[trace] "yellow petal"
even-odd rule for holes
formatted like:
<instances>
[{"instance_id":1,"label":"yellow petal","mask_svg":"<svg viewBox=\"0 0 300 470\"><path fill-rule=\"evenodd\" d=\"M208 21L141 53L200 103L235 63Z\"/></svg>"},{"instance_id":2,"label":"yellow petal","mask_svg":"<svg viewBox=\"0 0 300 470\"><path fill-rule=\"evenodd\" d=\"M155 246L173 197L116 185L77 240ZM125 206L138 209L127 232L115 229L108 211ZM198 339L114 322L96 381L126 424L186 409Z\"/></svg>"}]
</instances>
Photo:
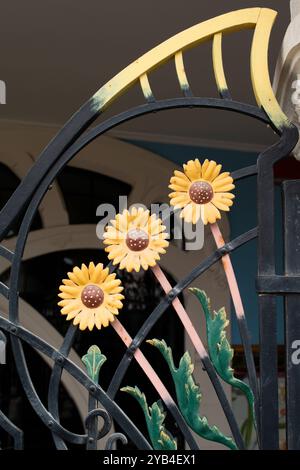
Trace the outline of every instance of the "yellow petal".
<instances>
[{"instance_id":1,"label":"yellow petal","mask_svg":"<svg viewBox=\"0 0 300 470\"><path fill-rule=\"evenodd\" d=\"M109 293L110 292L113 290L114 290L114 288L119 286L121 282L119 279L114 280L109 282L104 282L101 286L105 292Z\"/></svg>"},{"instance_id":2,"label":"yellow petal","mask_svg":"<svg viewBox=\"0 0 300 470\"><path fill-rule=\"evenodd\" d=\"M152 248L156 249L158 247L168 247L169 245L169 241L161 238L154 238L150 240L149 246Z\"/></svg>"},{"instance_id":3,"label":"yellow petal","mask_svg":"<svg viewBox=\"0 0 300 470\"><path fill-rule=\"evenodd\" d=\"M74 296L68 293L62 292L63 293L59 293L58 296L59 297L62 299L74 299Z\"/></svg>"},{"instance_id":4,"label":"yellow petal","mask_svg":"<svg viewBox=\"0 0 300 470\"><path fill-rule=\"evenodd\" d=\"M80 323L83 312L82 310L78 315L77 314L73 321L73 323L75 326Z\"/></svg>"},{"instance_id":5,"label":"yellow petal","mask_svg":"<svg viewBox=\"0 0 300 470\"><path fill-rule=\"evenodd\" d=\"M87 325L89 330L92 331L95 325L95 316L94 311L93 313L89 315L88 320L88 321Z\"/></svg>"},{"instance_id":6,"label":"yellow petal","mask_svg":"<svg viewBox=\"0 0 300 470\"><path fill-rule=\"evenodd\" d=\"M123 232L127 232L128 228L128 211L125 211L121 214L117 214L116 219L117 223L117 227L119 231Z\"/></svg>"},{"instance_id":7,"label":"yellow petal","mask_svg":"<svg viewBox=\"0 0 300 470\"><path fill-rule=\"evenodd\" d=\"M107 257L112 260L113 260L113 264L114 266L120 263L124 257L125 257L127 253L125 252L121 252L123 253L118 256L112 256L111 254Z\"/></svg>"},{"instance_id":8,"label":"yellow petal","mask_svg":"<svg viewBox=\"0 0 300 470\"><path fill-rule=\"evenodd\" d=\"M79 325L79 329L81 330L85 330L87 328L91 313L87 311L83 311L82 313L81 311L81 316ZM75 322L75 321L77 317L74 320L74 324Z\"/></svg>"},{"instance_id":9,"label":"yellow petal","mask_svg":"<svg viewBox=\"0 0 300 470\"><path fill-rule=\"evenodd\" d=\"M204 175L209 165L210 161L207 159L206 158L202 165L202 175L203 177L203 173Z\"/></svg>"},{"instance_id":10,"label":"yellow petal","mask_svg":"<svg viewBox=\"0 0 300 470\"><path fill-rule=\"evenodd\" d=\"M184 191L188 191L187 190L190 184L190 182L187 177L186 180L173 176L170 180L170 187L175 185L177 189L174 190Z\"/></svg>"},{"instance_id":11,"label":"yellow petal","mask_svg":"<svg viewBox=\"0 0 300 470\"><path fill-rule=\"evenodd\" d=\"M62 282L64 285L69 286L76 286L76 284L70 279L63 279Z\"/></svg>"},{"instance_id":12,"label":"yellow petal","mask_svg":"<svg viewBox=\"0 0 300 470\"><path fill-rule=\"evenodd\" d=\"M98 283L101 277L103 270L103 265L102 263L98 263L95 267L95 268L93 272L90 277L91 282Z\"/></svg>"},{"instance_id":13,"label":"yellow petal","mask_svg":"<svg viewBox=\"0 0 300 470\"><path fill-rule=\"evenodd\" d=\"M175 195L174 196L168 195L171 197L170 204L176 207L181 208L183 207L190 202L190 198L186 192L184 193L174 192L176 193L170 193Z\"/></svg>"},{"instance_id":14,"label":"yellow petal","mask_svg":"<svg viewBox=\"0 0 300 470\"><path fill-rule=\"evenodd\" d=\"M224 192L233 190L235 187L235 185L230 183L229 183L225 185L221 185L221 181L216 189L215 187L214 190L216 193L219 192Z\"/></svg>"},{"instance_id":15,"label":"yellow petal","mask_svg":"<svg viewBox=\"0 0 300 470\"><path fill-rule=\"evenodd\" d=\"M219 209L226 211L229 211L229 207L230 207L233 205L233 201L225 196L219 194L229 194L227 193L215 193L213 198L211 202Z\"/></svg>"},{"instance_id":16,"label":"yellow petal","mask_svg":"<svg viewBox=\"0 0 300 470\"><path fill-rule=\"evenodd\" d=\"M88 283L89 279L89 278L86 272L83 272L80 268L76 266L73 270L73 273L77 278L80 282L82 284L84 284Z\"/></svg>"},{"instance_id":17,"label":"yellow petal","mask_svg":"<svg viewBox=\"0 0 300 470\"><path fill-rule=\"evenodd\" d=\"M147 226L149 219L149 210L146 210L146 211L142 209L143 210L140 210L135 220L135 223L137 227L142 228L145 226Z\"/></svg>"},{"instance_id":18,"label":"yellow petal","mask_svg":"<svg viewBox=\"0 0 300 470\"><path fill-rule=\"evenodd\" d=\"M133 268L136 272L139 272L141 267L141 265L140 261L138 257L136 257L134 261Z\"/></svg>"},{"instance_id":19,"label":"yellow petal","mask_svg":"<svg viewBox=\"0 0 300 470\"><path fill-rule=\"evenodd\" d=\"M81 266L81 270L83 274L87 280L88 283L89 280L90 275L89 274L89 270L87 266L83 263Z\"/></svg>"},{"instance_id":20,"label":"yellow petal","mask_svg":"<svg viewBox=\"0 0 300 470\"><path fill-rule=\"evenodd\" d=\"M155 252L149 249L146 249L141 256L141 264L142 264L147 267L143 267L143 269L148 269L148 266L155 266L156 262L155 256ZM157 255L159 260L159 256L157 254L156 256L157 258Z\"/></svg>"},{"instance_id":21,"label":"yellow petal","mask_svg":"<svg viewBox=\"0 0 300 470\"><path fill-rule=\"evenodd\" d=\"M76 285L82 285L81 281L77 277L73 272L68 272L68 276L72 282Z\"/></svg>"},{"instance_id":22,"label":"yellow petal","mask_svg":"<svg viewBox=\"0 0 300 470\"><path fill-rule=\"evenodd\" d=\"M227 205L223 203L216 200L212 200L212 203L219 209L223 211L227 211L226 212L230 211L230 209L229 205ZM232 206L232 201L230 201L231 203Z\"/></svg>"},{"instance_id":23,"label":"yellow petal","mask_svg":"<svg viewBox=\"0 0 300 470\"><path fill-rule=\"evenodd\" d=\"M222 166L220 163L218 166L217 164L211 173L208 180L209 181L211 182L215 180L218 175L220 174L222 167Z\"/></svg>"},{"instance_id":24,"label":"yellow petal","mask_svg":"<svg viewBox=\"0 0 300 470\"><path fill-rule=\"evenodd\" d=\"M205 168L203 164L202 173L202 178L205 180L210 181L210 178L215 169L217 165L215 161L211 160L212 161L209 161L207 165L206 164Z\"/></svg>"},{"instance_id":25,"label":"yellow petal","mask_svg":"<svg viewBox=\"0 0 300 470\"><path fill-rule=\"evenodd\" d=\"M148 231L151 236L153 236L160 233L164 230L165 230L165 226L162 225L162 222L160 218L154 217L151 216L151 219Z\"/></svg>"},{"instance_id":26,"label":"yellow petal","mask_svg":"<svg viewBox=\"0 0 300 470\"><path fill-rule=\"evenodd\" d=\"M204 205L204 216L208 223L212 223L211 224L215 223L217 219L221 219L221 215L218 209L210 202L210 203Z\"/></svg>"},{"instance_id":27,"label":"yellow petal","mask_svg":"<svg viewBox=\"0 0 300 470\"><path fill-rule=\"evenodd\" d=\"M221 189L224 187L230 185L232 185L233 181L233 178L230 176L228 176L225 178L219 179L221 180L216 179L211 183L214 190L215 191L220 191L224 192L225 191ZM234 186L233 187L234 189Z\"/></svg>"},{"instance_id":28,"label":"yellow petal","mask_svg":"<svg viewBox=\"0 0 300 470\"><path fill-rule=\"evenodd\" d=\"M109 253L113 257L118 256L127 252L127 247L126 247L122 244L120 245L110 245L105 248L105 251Z\"/></svg>"},{"instance_id":29,"label":"yellow petal","mask_svg":"<svg viewBox=\"0 0 300 470\"><path fill-rule=\"evenodd\" d=\"M196 224L199 219L201 215L201 205L193 204L192 209L192 220L193 224Z\"/></svg>"},{"instance_id":30,"label":"yellow petal","mask_svg":"<svg viewBox=\"0 0 300 470\"><path fill-rule=\"evenodd\" d=\"M127 271L130 272L132 271L133 267L131 255L131 253L127 253L127 254L121 261L119 267L121 269L125 269L125 267Z\"/></svg>"},{"instance_id":31,"label":"yellow petal","mask_svg":"<svg viewBox=\"0 0 300 470\"><path fill-rule=\"evenodd\" d=\"M192 203L189 203L189 204L185 206L183 210L182 210L180 214L180 218L184 218L185 221L189 223L192 222L193 213L192 211L192 207L193 207Z\"/></svg>"},{"instance_id":32,"label":"yellow petal","mask_svg":"<svg viewBox=\"0 0 300 470\"><path fill-rule=\"evenodd\" d=\"M74 309L76 310L81 307L82 303L81 304L81 300L77 299L75 300L70 300L68 304L61 309L61 313L63 314L67 314L74 310Z\"/></svg>"},{"instance_id":33,"label":"yellow petal","mask_svg":"<svg viewBox=\"0 0 300 470\"><path fill-rule=\"evenodd\" d=\"M73 311L67 314L66 320L70 320L76 317L76 315L78 315L79 314L81 310L79 309L75 310L73 310Z\"/></svg>"},{"instance_id":34,"label":"yellow petal","mask_svg":"<svg viewBox=\"0 0 300 470\"><path fill-rule=\"evenodd\" d=\"M77 286L67 286L61 285L59 288L60 291L67 293L73 296L74 297L78 296L80 292L80 288Z\"/></svg>"},{"instance_id":35,"label":"yellow petal","mask_svg":"<svg viewBox=\"0 0 300 470\"><path fill-rule=\"evenodd\" d=\"M232 193L228 192L219 192L215 194L214 197L225 199L234 199L235 197L236 196Z\"/></svg>"},{"instance_id":36,"label":"yellow petal","mask_svg":"<svg viewBox=\"0 0 300 470\"><path fill-rule=\"evenodd\" d=\"M194 159L196 160L191 160L187 162L187 163L183 165L184 171L188 178L192 181L196 180L200 178L201 178L201 165L198 159Z\"/></svg>"},{"instance_id":37,"label":"yellow petal","mask_svg":"<svg viewBox=\"0 0 300 470\"><path fill-rule=\"evenodd\" d=\"M174 176L181 179L187 183L190 184L190 180L188 178L183 172L176 170L174 172Z\"/></svg>"}]
</instances>

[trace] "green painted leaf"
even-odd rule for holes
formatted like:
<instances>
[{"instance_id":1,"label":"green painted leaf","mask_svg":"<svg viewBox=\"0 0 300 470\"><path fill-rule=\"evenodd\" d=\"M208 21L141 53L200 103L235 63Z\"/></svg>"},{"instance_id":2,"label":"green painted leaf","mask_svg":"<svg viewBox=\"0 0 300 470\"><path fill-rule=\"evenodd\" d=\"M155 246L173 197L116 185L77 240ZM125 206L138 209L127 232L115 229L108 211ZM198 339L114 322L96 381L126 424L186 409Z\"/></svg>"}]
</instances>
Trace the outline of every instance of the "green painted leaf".
<instances>
[{"instance_id":1,"label":"green painted leaf","mask_svg":"<svg viewBox=\"0 0 300 470\"><path fill-rule=\"evenodd\" d=\"M120 390L128 393L134 397L138 402L143 410L145 417L148 431L154 450L177 450L177 442L175 438L167 431L163 423L165 419L166 414L164 411L163 406L160 400L153 403L150 407L148 406L145 394L140 391L138 387L132 387L126 386Z\"/></svg>"},{"instance_id":2,"label":"green painted leaf","mask_svg":"<svg viewBox=\"0 0 300 470\"><path fill-rule=\"evenodd\" d=\"M183 355L179 363L179 368L175 367L171 348L167 346L164 340L153 339L146 342L156 347L164 357L169 367L175 386L178 404L182 414L188 424L197 434L205 439L221 443L233 450L238 449L232 438L226 436L215 426L209 426L206 416L200 417L200 408L202 396L199 385L195 384L193 376L194 366L192 363L191 358L188 352Z\"/></svg>"},{"instance_id":3,"label":"green painted leaf","mask_svg":"<svg viewBox=\"0 0 300 470\"><path fill-rule=\"evenodd\" d=\"M88 350L87 354L85 354L82 358L82 362L85 364L88 376L95 382L98 383L99 377L99 373L102 366L107 359L106 356L101 353L101 351L98 346L94 345L92 345Z\"/></svg>"},{"instance_id":4,"label":"green painted leaf","mask_svg":"<svg viewBox=\"0 0 300 470\"><path fill-rule=\"evenodd\" d=\"M200 302L204 312L206 320L208 347L210 358L219 376L226 382L232 386L241 390L246 396L251 414L251 419L253 423L255 423L254 402L254 396L250 387L244 382L234 377L234 371L231 366L231 364L234 352L229 343L226 336L226 327L228 326L229 322L227 318L225 308L222 308L216 312L212 313L209 299L204 291L197 288L191 288L190 291L197 297Z\"/></svg>"}]
</instances>

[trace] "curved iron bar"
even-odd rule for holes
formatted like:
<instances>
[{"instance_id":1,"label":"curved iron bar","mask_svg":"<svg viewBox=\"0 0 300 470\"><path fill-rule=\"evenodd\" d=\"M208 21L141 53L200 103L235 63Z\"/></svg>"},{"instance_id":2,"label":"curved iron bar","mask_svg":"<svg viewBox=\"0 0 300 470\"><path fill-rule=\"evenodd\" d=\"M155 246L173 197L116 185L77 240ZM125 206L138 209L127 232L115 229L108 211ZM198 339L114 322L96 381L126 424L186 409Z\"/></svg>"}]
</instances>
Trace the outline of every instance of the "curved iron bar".
<instances>
[{"instance_id":1,"label":"curved iron bar","mask_svg":"<svg viewBox=\"0 0 300 470\"><path fill-rule=\"evenodd\" d=\"M64 369L69 373L91 393L97 400L101 402L107 411L120 426L122 428L126 428L129 437L142 449L151 449L151 446L145 438L117 404L112 400L102 388L88 377L77 365L63 355ZM64 428L59 424L42 404L33 387L28 381L31 381L27 372L25 375L25 379L23 383L22 367L24 367L24 363L20 359L20 354L23 354L23 350L16 347L16 352L17 366L24 389L31 403L38 415L47 427L62 436L67 440L76 444L84 444L86 439L86 435L80 435L72 433ZM0 327L11 334L11 339L20 342L20 338L35 349L41 352L51 359L58 360L58 354L55 348L20 325L17 325L9 319L0 316Z\"/></svg>"},{"instance_id":2,"label":"curved iron bar","mask_svg":"<svg viewBox=\"0 0 300 470\"><path fill-rule=\"evenodd\" d=\"M11 262L12 262L14 254L13 252L4 246L0 245L0 256L4 257L6 259Z\"/></svg>"},{"instance_id":3,"label":"curved iron bar","mask_svg":"<svg viewBox=\"0 0 300 470\"><path fill-rule=\"evenodd\" d=\"M233 171L231 174L231 175L235 182L236 181L242 179L246 177L257 175L257 164L255 164Z\"/></svg>"},{"instance_id":4,"label":"curved iron bar","mask_svg":"<svg viewBox=\"0 0 300 470\"><path fill-rule=\"evenodd\" d=\"M105 450L113 450L114 446L114 444L118 441L123 442L121 443L125 445L128 443L127 439L125 435L121 433L113 433L108 439L106 445Z\"/></svg>"},{"instance_id":5,"label":"curved iron bar","mask_svg":"<svg viewBox=\"0 0 300 470\"><path fill-rule=\"evenodd\" d=\"M112 425L112 421L110 416L107 412L106 410L99 408L95 408L89 412L85 420L85 424L87 428L88 427L91 420L94 418L99 416L103 418L103 420L104 420L102 429L99 430L97 434L97 441L106 435L107 435L110 430Z\"/></svg>"},{"instance_id":6,"label":"curved iron bar","mask_svg":"<svg viewBox=\"0 0 300 470\"><path fill-rule=\"evenodd\" d=\"M110 430L112 425L112 421L110 416L106 410L101 408L97 408L97 399L90 394L89 399L89 411L87 416L85 420L85 425L88 432L88 436L86 448L88 450L97 450L97 441L108 434ZM98 419L99 415L103 420L103 424L102 428L98 431Z\"/></svg>"},{"instance_id":7,"label":"curved iron bar","mask_svg":"<svg viewBox=\"0 0 300 470\"><path fill-rule=\"evenodd\" d=\"M52 370L48 390L48 405L49 411L57 422L59 422L59 409L58 402L60 381L63 370L63 356L68 356L73 344L77 330L77 328L71 323L65 336L62 344L58 351L58 353L62 355L54 364ZM52 436L57 450L67 450L67 447L65 443L62 438L53 431L52 432Z\"/></svg>"},{"instance_id":8,"label":"curved iron bar","mask_svg":"<svg viewBox=\"0 0 300 470\"><path fill-rule=\"evenodd\" d=\"M14 443L14 449L19 450L23 449L23 431L17 427L14 423L12 423L6 415L0 410L0 428L4 429L13 439Z\"/></svg>"}]
</instances>

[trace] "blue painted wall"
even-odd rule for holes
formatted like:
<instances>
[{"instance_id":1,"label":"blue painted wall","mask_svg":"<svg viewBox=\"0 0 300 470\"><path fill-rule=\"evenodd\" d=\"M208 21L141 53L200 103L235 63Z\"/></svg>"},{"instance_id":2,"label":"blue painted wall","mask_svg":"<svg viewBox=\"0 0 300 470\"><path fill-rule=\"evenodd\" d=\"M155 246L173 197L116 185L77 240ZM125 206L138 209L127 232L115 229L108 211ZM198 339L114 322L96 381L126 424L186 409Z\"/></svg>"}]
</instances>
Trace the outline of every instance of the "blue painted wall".
<instances>
[{"instance_id":1,"label":"blue painted wall","mask_svg":"<svg viewBox=\"0 0 300 470\"><path fill-rule=\"evenodd\" d=\"M180 165L190 159L198 157L200 161L206 158L212 159L222 164L225 171L232 171L255 163L257 158L257 154L253 153L229 150L206 148L149 142L133 141L129 142L154 152ZM238 280L253 343L257 344L259 340L258 317L257 297L255 290L255 280L257 268L256 257L256 241L251 241L232 254L232 259L234 267ZM234 238L240 234L256 226L257 222L256 205L257 200L256 195L256 177L250 177L236 183L235 195L236 195L235 203L232 208L229 214L229 218L231 231L231 238ZM282 305L278 306L278 342L283 344L283 324ZM240 343L240 338L236 322L233 315L231 324L232 332L232 343L236 344ZM280 228L281 224L280 211L277 210L276 230L278 251L281 249L281 243ZM276 193L276 203L279 209L280 201L280 189Z\"/></svg>"}]
</instances>

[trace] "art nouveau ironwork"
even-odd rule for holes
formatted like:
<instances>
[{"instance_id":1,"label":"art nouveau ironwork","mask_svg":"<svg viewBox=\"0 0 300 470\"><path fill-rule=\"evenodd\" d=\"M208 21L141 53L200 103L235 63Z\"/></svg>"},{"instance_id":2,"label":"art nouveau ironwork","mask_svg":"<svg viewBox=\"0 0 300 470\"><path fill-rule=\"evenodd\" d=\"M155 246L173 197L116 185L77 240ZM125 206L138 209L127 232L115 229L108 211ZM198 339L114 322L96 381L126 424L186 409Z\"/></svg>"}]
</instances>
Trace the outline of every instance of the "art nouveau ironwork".
<instances>
[{"instance_id":1,"label":"art nouveau ironwork","mask_svg":"<svg viewBox=\"0 0 300 470\"><path fill-rule=\"evenodd\" d=\"M205 439L213 440L233 449L244 449L245 445L230 403L223 389L222 380L241 389L247 398L261 449L278 449L277 343L276 336L276 296L284 296L286 301L288 446L292 449L299 448L299 406L297 399L300 383L299 368L291 362L290 349L293 341L300 337L299 300L299 240L296 232L299 228L299 181L286 182L284 186L286 270L284 276L277 275L275 267L274 202L274 164L288 155L297 142L298 132L281 110L272 91L268 69L268 43L276 12L263 8L251 8L229 13L196 25L176 35L153 49L124 69L104 86L80 108L45 149L0 213L0 235L2 241L17 218L22 217L15 249L10 252L3 243L0 247L0 255L11 263L10 286L0 283L0 292L9 302L9 319L0 314L1 335L9 335L19 376L28 399L38 416L51 432L57 449L66 449L69 443L82 445L89 449L96 449L98 441L110 431L113 420L122 429L122 433L112 433L107 442L107 448L112 448L118 440L124 444L130 439L138 449L176 449L177 443L165 424L166 412L177 422L188 448L199 449L192 430ZM260 154L255 165L236 171L231 175L234 181L257 175L258 199L258 226L225 244L217 225L211 220L211 230L216 243L216 250L175 285L171 286L159 266L148 259L143 263L151 266L155 277L165 292L165 296L132 338L114 315L121 306L122 295L118 291L119 284L115 282L114 305L110 304L106 318L100 317L90 324L88 317L82 316L75 321L82 328L111 324L127 348L106 391L97 383L101 367L107 359L95 344L91 346L83 358L86 373L74 364L68 356L78 329L71 323L60 349L56 348L24 328L19 321L19 283L22 258L32 221L42 199L53 181L68 162L93 140L122 123L153 112L187 107L208 108L243 114L270 125L279 137L277 143ZM199 356L221 404L231 431L231 436L227 436L200 414L201 392L193 377L193 367L188 351L176 365L170 348L164 341L151 338L151 329L172 303ZM247 366L250 387L236 378L231 367L232 351L226 336L227 317L224 308L212 313L205 293L192 287L193 281L220 260L223 262L240 330ZM258 265L257 288L260 310L260 379L258 383L244 311L230 259L230 254L255 237L258 243ZM227 86L222 57L222 36L245 28L253 30L253 37L250 62L252 83L257 106L241 103L233 100ZM70 431L60 424L58 396L60 380L64 369L89 391L89 407L86 418L86 433L81 435ZM123 390L136 399L144 411L149 437L145 437L115 401L115 397L128 368L134 358L154 385L161 400L149 407L144 391L129 383ZM184 53L188 48L201 46L202 41L211 41L214 73L220 98L202 98L193 95L184 66ZM43 404L31 380L23 350L24 342L54 361L49 388L48 405ZM151 71L172 59L183 96L156 101L149 79ZM95 285L100 282L97 276L103 268L91 264L73 272L84 277L88 275L81 301L87 308L96 308L104 302L105 289ZM178 297L182 291L189 287L199 300L199 316L202 308L207 322L208 352ZM177 401L173 399L160 378L139 348L145 340L158 349L167 363L175 385ZM139 82L146 102L105 120L102 116L114 100ZM22 448L22 432L1 413L0 426L13 436L15 449ZM207 185L194 187L189 196L196 204L212 198ZM132 235L127 245L138 250L146 247L149 239ZM76 297L75 292L62 288L63 300ZM67 301L60 304L71 320L77 317L67 307ZM87 129L99 116L102 120L95 127ZM98 429L98 417L104 418L102 428ZM74 278L63 284L73 288ZM115 276L107 273L110 281L115 281ZM114 268L110 263L109 268L112 273Z\"/></svg>"}]
</instances>

